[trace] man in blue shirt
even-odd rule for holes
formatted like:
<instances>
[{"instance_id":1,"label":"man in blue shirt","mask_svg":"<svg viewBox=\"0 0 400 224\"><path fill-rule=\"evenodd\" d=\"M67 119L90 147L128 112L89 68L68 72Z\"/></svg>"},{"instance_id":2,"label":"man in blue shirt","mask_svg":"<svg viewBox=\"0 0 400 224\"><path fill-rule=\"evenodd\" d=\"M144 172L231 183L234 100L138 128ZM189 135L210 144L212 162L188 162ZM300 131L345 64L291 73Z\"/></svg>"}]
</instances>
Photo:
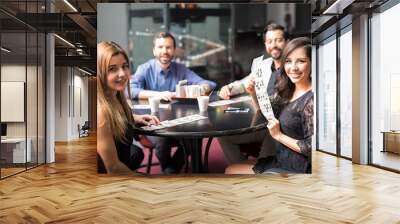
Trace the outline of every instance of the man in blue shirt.
<instances>
[{"instance_id":1,"label":"man in blue shirt","mask_svg":"<svg viewBox=\"0 0 400 224\"><path fill-rule=\"evenodd\" d=\"M132 97L136 99L146 99L152 96L157 96L164 100L170 101L175 93L175 88L179 81L183 80L187 80L189 85L197 84L201 86L204 93L209 92L217 86L214 82L203 79L184 65L172 61L175 53L176 44L174 38L170 33L160 32L155 35L153 53L155 58L148 61L138 67L131 82L131 89Z\"/></svg>"},{"instance_id":2,"label":"man in blue shirt","mask_svg":"<svg viewBox=\"0 0 400 224\"><path fill-rule=\"evenodd\" d=\"M175 94L175 88L179 81L183 80L187 80L189 85L200 85L203 93L208 93L217 86L214 82L203 79L183 65L172 61L175 55L176 43L174 38L170 33L160 32L154 36L153 45L154 43L153 53L155 58L148 61L138 67L136 72L131 80L130 86L133 99L146 99L152 96L160 97L163 100L170 101ZM174 139L160 137L148 136L148 139L155 145L156 155L160 163L162 169L165 174L178 173L184 164L184 155L183 150L179 146L173 157L171 157L171 147L177 143Z\"/></svg>"}]
</instances>

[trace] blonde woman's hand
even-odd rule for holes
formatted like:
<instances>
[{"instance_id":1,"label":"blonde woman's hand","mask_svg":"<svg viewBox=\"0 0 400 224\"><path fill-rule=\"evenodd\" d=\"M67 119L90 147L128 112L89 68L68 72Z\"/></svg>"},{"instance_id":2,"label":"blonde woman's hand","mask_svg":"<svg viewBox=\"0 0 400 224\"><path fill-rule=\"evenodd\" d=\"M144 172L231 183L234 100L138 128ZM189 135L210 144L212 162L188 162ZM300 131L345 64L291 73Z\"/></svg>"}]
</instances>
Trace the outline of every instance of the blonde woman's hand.
<instances>
[{"instance_id":1,"label":"blonde woman's hand","mask_svg":"<svg viewBox=\"0 0 400 224\"><path fill-rule=\"evenodd\" d=\"M135 123L140 124L147 125L145 126L152 125L158 125L160 123L159 119L155 116L147 114L143 115L134 115L134 119Z\"/></svg>"},{"instance_id":2,"label":"blonde woman's hand","mask_svg":"<svg viewBox=\"0 0 400 224\"><path fill-rule=\"evenodd\" d=\"M229 85L226 85L222 87L219 93L219 97L225 100L230 99L230 94L231 94Z\"/></svg>"},{"instance_id":3,"label":"blonde woman's hand","mask_svg":"<svg viewBox=\"0 0 400 224\"><path fill-rule=\"evenodd\" d=\"M270 134L275 140L280 141L282 134L280 127L280 121L275 118L268 120L268 124L267 126L269 130Z\"/></svg>"}]
</instances>

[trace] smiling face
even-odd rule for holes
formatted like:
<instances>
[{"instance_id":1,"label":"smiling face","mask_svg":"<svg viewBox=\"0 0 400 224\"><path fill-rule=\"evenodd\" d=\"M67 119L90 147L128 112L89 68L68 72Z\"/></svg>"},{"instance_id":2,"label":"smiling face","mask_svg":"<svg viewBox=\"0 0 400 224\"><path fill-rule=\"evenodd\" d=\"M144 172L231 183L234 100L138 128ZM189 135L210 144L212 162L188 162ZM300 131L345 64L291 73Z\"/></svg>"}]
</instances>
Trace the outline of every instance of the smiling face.
<instances>
[{"instance_id":1,"label":"smiling face","mask_svg":"<svg viewBox=\"0 0 400 224\"><path fill-rule=\"evenodd\" d=\"M107 78L107 82L108 88L112 91L124 91L126 87L129 80L130 72L129 65L126 59L123 55L124 54L118 54L116 55L111 57L111 59L108 68Z\"/></svg>"},{"instance_id":2,"label":"smiling face","mask_svg":"<svg viewBox=\"0 0 400 224\"><path fill-rule=\"evenodd\" d=\"M284 63L284 68L286 73L289 78L295 85L301 83L306 82L310 82L311 68L311 62L310 58L308 58L305 50L303 47L299 47L294 50L289 54Z\"/></svg>"},{"instance_id":3,"label":"smiling face","mask_svg":"<svg viewBox=\"0 0 400 224\"><path fill-rule=\"evenodd\" d=\"M286 41L284 35L284 31L278 29L276 30L267 31L265 37L265 43L264 41L266 52L271 55L271 56L274 60L278 60L282 57L282 52L286 44Z\"/></svg>"},{"instance_id":4,"label":"smiling face","mask_svg":"<svg viewBox=\"0 0 400 224\"><path fill-rule=\"evenodd\" d=\"M167 37L165 38L159 38L155 39L154 44L153 53L155 57L159 63L162 67L168 67L172 60L174 56L175 50L174 43L172 39L172 38Z\"/></svg>"}]
</instances>

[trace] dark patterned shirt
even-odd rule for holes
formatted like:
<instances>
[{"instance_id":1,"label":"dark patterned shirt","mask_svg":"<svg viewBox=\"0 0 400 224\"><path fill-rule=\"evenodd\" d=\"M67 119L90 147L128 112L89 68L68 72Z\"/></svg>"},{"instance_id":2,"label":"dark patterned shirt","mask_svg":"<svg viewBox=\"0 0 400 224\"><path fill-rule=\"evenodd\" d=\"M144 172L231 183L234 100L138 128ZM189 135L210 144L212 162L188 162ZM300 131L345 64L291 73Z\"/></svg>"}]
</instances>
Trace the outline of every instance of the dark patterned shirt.
<instances>
[{"instance_id":1,"label":"dark patterned shirt","mask_svg":"<svg viewBox=\"0 0 400 224\"><path fill-rule=\"evenodd\" d=\"M259 159L253 169L255 173L262 173L271 168L281 168L292 172L307 173L311 173L311 153L313 129L313 108L314 104L313 99L313 92L309 91L297 99L285 105L282 109L279 115L280 128L282 133L290 137L298 140L297 143L300 149L300 153L294 151L283 144L276 142L277 155L273 157L263 158Z\"/></svg>"}]
</instances>

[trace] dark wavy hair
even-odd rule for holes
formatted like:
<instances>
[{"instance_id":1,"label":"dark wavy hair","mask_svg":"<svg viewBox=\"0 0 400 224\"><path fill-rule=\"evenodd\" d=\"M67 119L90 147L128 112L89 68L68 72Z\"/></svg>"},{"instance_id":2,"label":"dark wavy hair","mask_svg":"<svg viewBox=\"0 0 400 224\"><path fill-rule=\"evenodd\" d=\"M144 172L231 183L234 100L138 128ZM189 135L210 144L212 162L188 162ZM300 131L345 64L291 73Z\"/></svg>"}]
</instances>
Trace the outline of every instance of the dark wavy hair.
<instances>
[{"instance_id":1,"label":"dark wavy hair","mask_svg":"<svg viewBox=\"0 0 400 224\"><path fill-rule=\"evenodd\" d=\"M289 35L286 29L281 25L274 23L272 23L268 25L263 29L263 40L265 43L266 39L266 35L268 31L270 31L281 30L283 34L284 39L287 41L289 39Z\"/></svg>"},{"instance_id":2,"label":"dark wavy hair","mask_svg":"<svg viewBox=\"0 0 400 224\"><path fill-rule=\"evenodd\" d=\"M277 82L275 88L276 88L276 92L282 104L285 104L289 102L293 95L295 89L295 85L294 84L289 78L284 68L285 62L288 56L295 50L299 48L303 48L305 51L306 55L310 60L311 62L311 54L312 48L310 39L307 37L300 37L292 40L288 42L288 43L284 49L282 54L281 61L282 65L280 74L277 78Z\"/></svg>"}]
</instances>

